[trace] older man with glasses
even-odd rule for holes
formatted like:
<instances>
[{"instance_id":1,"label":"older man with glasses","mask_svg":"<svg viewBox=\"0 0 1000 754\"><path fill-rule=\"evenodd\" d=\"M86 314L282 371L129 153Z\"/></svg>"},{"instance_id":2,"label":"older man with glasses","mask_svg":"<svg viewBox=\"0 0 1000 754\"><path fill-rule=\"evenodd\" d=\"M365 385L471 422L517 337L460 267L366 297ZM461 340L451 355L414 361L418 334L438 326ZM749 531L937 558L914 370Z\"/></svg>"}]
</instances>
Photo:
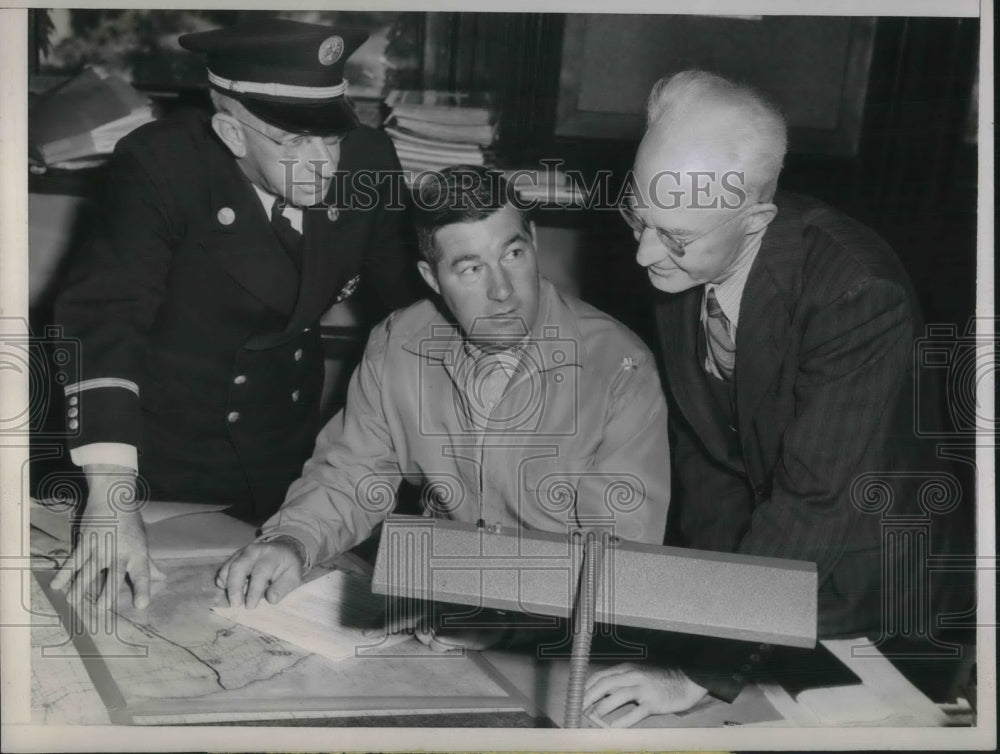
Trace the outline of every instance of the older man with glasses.
<instances>
[{"instance_id":1,"label":"older man with glasses","mask_svg":"<svg viewBox=\"0 0 1000 754\"><path fill-rule=\"evenodd\" d=\"M181 46L206 56L214 113L182 112L140 129L121 141L109 166L98 231L83 250L58 301L56 317L68 337L80 339L80 363L69 367L81 379L65 386L71 460L83 468L88 484L87 517L117 516L117 548L100 547L88 537L85 518L81 544L52 583L92 597L115 593L127 574L137 607L148 603L151 564L141 518L114 503L137 495L172 501L230 503L233 515L260 522L275 511L310 453L319 427L324 361L318 323L324 312L353 293L360 278L368 279L387 310L411 303L417 289L396 153L383 133L361 125L347 96L344 62L368 37L364 32L271 18L235 27L183 35Z\"/></svg>"},{"instance_id":2,"label":"older man with glasses","mask_svg":"<svg viewBox=\"0 0 1000 754\"><path fill-rule=\"evenodd\" d=\"M929 469L913 431L913 345L921 329L913 289L897 256L872 230L818 202L775 190L786 149L786 126L780 113L753 91L709 73L688 71L660 81L649 96L647 130L638 151L629 191L620 208L638 243L636 258L655 288L666 293L656 304L664 371L670 397L675 488L667 542L707 550L810 561L818 566L819 637L869 634L884 647L894 626L929 637L938 597L912 553L883 543L883 528L899 517L924 517L933 531L932 551L941 553L951 525L945 506L920 510L915 482ZM599 716L634 703L614 724L628 726L648 715L686 710L708 693L731 701L773 653L768 645L674 641L665 651L666 663L616 666L592 675L585 698ZM883 584L883 574L899 574L897 583ZM872 493L887 505L874 512Z\"/></svg>"}]
</instances>

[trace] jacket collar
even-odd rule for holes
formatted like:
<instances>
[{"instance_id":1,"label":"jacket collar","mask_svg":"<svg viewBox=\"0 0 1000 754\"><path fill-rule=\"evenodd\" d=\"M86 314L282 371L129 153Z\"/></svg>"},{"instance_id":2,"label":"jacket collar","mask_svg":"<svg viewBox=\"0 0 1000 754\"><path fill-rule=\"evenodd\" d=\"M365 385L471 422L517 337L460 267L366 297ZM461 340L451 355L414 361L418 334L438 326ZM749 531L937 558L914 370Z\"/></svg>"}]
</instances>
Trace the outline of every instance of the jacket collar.
<instances>
[{"instance_id":1,"label":"jacket collar","mask_svg":"<svg viewBox=\"0 0 1000 754\"><path fill-rule=\"evenodd\" d=\"M350 204L351 181L346 176L357 170L361 156L349 148L343 150L340 165L323 207L303 210L303 270L300 274L272 232L269 220L254 189L227 148L218 141L206 119L204 123L208 157L210 188L210 242L205 246L223 268L248 291L274 310L289 316L285 329L254 339L254 348L269 347L284 341L311 325L330 303L330 282L339 278L341 269L353 269L348 256L361 253L361 248L337 249L338 234L353 212L342 208ZM327 206L334 206L337 211L327 212Z\"/></svg>"},{"instance_id":2,"label":"jacket collar","mask_svg":"<svg viewBox=\"0 0 1000 754\"><path fill-rule=\"evenodd\" d=\"M259 199L249 182L228 150L218 142L206 122L210 205L205 248L228 273L249 292L273 309L283 314L289 314L294 306L298 290L299 274L273 234Z\"/></svg>"},{"instance_id":3,"label":"jacket collar","mask_svg":"<svg viewBox=\"0 0 1000 754\"><path fill-rule=\"evenodd\" d=\"M737 404L741 424L746 427L756 412L762 398L775 379L790 337L792 315L802 287L802 241L805 230L801 199L789 194L779 193L774 199L779 211L768 228L744 289L741 307L740 326L737 331L737 365L736 370Z\"/></svg>"}]
</instances>

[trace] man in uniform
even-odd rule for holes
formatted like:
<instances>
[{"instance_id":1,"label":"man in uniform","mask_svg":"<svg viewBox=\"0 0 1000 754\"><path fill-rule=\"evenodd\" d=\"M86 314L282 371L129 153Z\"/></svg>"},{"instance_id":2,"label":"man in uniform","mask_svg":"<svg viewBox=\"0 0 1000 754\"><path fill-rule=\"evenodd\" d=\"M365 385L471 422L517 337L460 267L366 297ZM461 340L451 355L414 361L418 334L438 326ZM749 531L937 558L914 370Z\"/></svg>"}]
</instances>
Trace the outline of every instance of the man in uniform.
<instances>
[{"instance_id":1,"label":"man in uniform","mask_svg":"<svg viewBox=\"0 0 1000 754\"><path fill-rule=\"evenodd\" d=\"M237 552L221 569L217 583L228 591L230 603L253 608L263 596L275 603L300 583L304 572L360 543L391 510L395 498L385 490L406 480L425 488L421 500L426 514L507 529L530 529L562 533L603 519L623 539L659 545L663 539L670 493L666 406L654 360L640 340L620 323L581 301L561 294L537 272L535 226L524 217L505 179L481 168L458 166L421 185L415 208L423 278L440 299L423 301L395 314L373 330L360 366L353 375L345 408L322 430L313 455L279 511L264 525L261 539ZM462 636L462 645L484 647L491 642Z\"/></svg>"},{"instance_id":2,"label":"man in uniform","mask_svg":"<svg viewBox=\"0 0 1000 754\"><path fill-rule=\"evenodd\" d=\"M114 593L127 573L137 607L148 603L150 565L142 520L120 502L146 498L232 504L231 514L257 522L274 512L311 451L319 425L324 368L318 320L331 306L351 295L363 275L390 309L413 301L405 207L399 186L399 164L388 137L359 123L348 97L343 63L366 39L366 33L272 18L232 28L183 35L181 46L205 54L215 113L185 112L138 129L120 142L110 164L99 232L78 261L57 304L56 317L68 336L80 339L80 381L65 387L72 461L84 469L89 489L81 543L52 584L94 598L102 591L100 571L107 569L106 597ZM86 535L86 517L117 516L117 555L92 545Z\"/></svg>"}]
</instances>

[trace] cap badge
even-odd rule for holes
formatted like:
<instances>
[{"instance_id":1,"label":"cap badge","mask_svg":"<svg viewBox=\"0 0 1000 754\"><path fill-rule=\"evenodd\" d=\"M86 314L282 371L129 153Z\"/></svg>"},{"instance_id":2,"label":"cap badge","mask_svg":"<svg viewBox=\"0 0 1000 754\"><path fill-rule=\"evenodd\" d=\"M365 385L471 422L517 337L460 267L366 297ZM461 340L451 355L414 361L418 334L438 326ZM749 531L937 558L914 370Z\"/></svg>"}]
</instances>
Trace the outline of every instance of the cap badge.
<instances>
[{"instance_id":1,"label":"cap badge","mask_svg":"<svg viewBox=\"0 0 1000 754\"><path fill-rule=\"evenodd\" d=\"M338 208L332 206L327 209L327 215L328 219L331 223L336 222L339 218L340 212Z\"/></svg>"},{"instance_id":2,"label":"cap badge","mask_svg":"<svg viewBox=\"0 0 1000 754\"><path fill-rule=\"evenodd\" d=\"M227 226L232 224L235 220L235 211L229 207L222 207L217 214L218 221L223 225Z\"/></svg>"},{"instance_id":3,"label":"cap badge","mask_svg":"<svg viewBox=\"0 0 1000 754\"><path fill-rule=\"evenodd\" d=\"M344 49L344 42L341 37L335 35L326 39L320 44L318 52L318 58L320 63L325 66L332 65L340 59Z\"/></svg>"}]
</instances>

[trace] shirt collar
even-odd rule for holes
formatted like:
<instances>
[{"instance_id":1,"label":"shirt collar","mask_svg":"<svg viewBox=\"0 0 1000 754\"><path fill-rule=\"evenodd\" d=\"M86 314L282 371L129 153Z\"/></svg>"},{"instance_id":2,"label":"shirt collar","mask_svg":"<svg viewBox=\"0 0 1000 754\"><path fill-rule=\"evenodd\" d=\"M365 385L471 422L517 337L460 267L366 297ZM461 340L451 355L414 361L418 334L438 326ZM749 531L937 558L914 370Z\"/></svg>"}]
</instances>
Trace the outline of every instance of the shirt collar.
<instances>
[{"instance_id":1,"label":"shirt collar","mask_svg":"<svg viewBox=\"0 0 1000 754\"><path fill-rule=\"evenodd\" d=\"M536 369L544 370L560 368L568 365L583 366L586 353L583 340L576 322L576 316L562 299L551 282L542 277L540 281L540 296L538 317L532 330L522 343L519 356L531 360ZM444 362L446 366L458 364L459 352L465 352L466 341L458 327L435 310L434 315L403 344L403 348L430 360Z\"/></svg>"},{"instance_id":2,"label":"shirt collar","mask_svg":"<svg viewBox=\"0 0 1000 754\"><path fill-rule=\"evenodd\" d=\"M757 235L748 248L742 255L738 265L731 275L721 283L708 283L705 287L705 291L713 290L723 312L734 330L738 325L742 297L749 274L762 242L766 231Z\"/></svg>"},{"instance_id":3,"label":"shirt collar","mask_svg":"<svg viewBox=\"0 0 1000 754\"><path fill-rule=\"evenodd\" d=\"M484 351L469 340L463 338L463 346L466 356L478 363L482 360L495 360L510 378L516 370L521 356L521 351L530 338L526 336L522 340L507 349L496 352L488 352Z\"/></svg>"},{"instance_id":4,"label":"shirt collar","mask_svg":"<svg viewBox=\"0 0 1000 754\"><path fill-rule=\"evenodd\" d=\"M282 213L289 221L292 226L298 233L302 233L302 209L291 205L287 205L283 208ZM263 207L268 218L270 218L273 206L277 199L277 197L265 191L256 185L251 184L257 195Z\"/></svg>"}]
</instances>

